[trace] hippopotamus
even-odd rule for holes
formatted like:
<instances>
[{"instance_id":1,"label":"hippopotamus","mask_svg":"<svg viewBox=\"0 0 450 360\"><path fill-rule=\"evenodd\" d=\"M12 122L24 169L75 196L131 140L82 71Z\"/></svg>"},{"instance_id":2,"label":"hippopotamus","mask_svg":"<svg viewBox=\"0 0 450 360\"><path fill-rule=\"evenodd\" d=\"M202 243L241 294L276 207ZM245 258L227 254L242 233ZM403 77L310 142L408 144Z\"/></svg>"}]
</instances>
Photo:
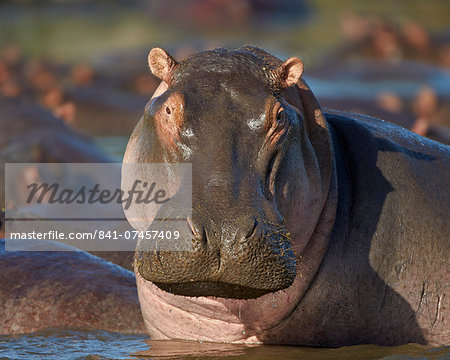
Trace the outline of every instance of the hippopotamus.
<instances>
[{"instance_id":1,"label":"hippopotamus","mask_svg":"<svg viewBox=\"0 0 450 360\"><path fill-rule=\"evenodd\" d=\"M0 168L0 202L2 210L5 206L4 163L109 163L113 160L99 148L90 137L70 127L47 110L32 102L20 98L12 99L0 97L0 106L2 110L0 114ZM94 254L128 269L132 269L132 252L118 251L95 251ZM0 217L0 237L4 222L4 209ZM30 174L37 170L30 167Z\"/></svg>"},{"instance_id":2,"label":"hippopotamus","mask_svg":"<svg viewBox=\"0 0 450 360\"><path fill-rule=\"evenodd\" d=\"M28 240L21 249L26 251L5 251L5 241L0 238L0 267L2 275L0 298L2 305L0 312L0 334L22 334L50 328L75 328L89 330L99 329L125 333L144 333L144 326L139 307L134 274L128 270L70 246L55 242L51 244L54 251L35 251L47 246L43 240Z\"/></svg>"},{"instance_id":3,"label":"hippopotamus","mask_svg":"<svg viewBox=\"0 0 450 360\"><path fill-rule=\"evenodd\" d=\"M4 193L5 189L4 172L4 162L13 162L35 163L44 162L111 162L110 158L99 149L88 137L76 132L44 109L32 103L18 99L0 98L0 106L2 110L0 117L0 182L2 186L0 192L0 202L2 206L0 221L0 270L1 274L0 289L0 334L12 334L27 333L48 328L59 328L98 329L128 333L144 333L144 327L138 301L134 274L124 268L131 264L132 252L96 251L98 257L61 243L55 243L51 246L59 251L36 251L43 248L42 241L28 239L23 245L21 251L5 251L5 242L2 228L4 217ZM31 163L28 168L33 175L36 169ZM109 261L115 262L121 266L113 264Z\"/></svg>"},{"instance_id":4,"label":"hippopotamus","mask_svg":"<svg viewBox=\"0 0 450 360\"><path fill-rule=\"evenodd\" d=\"M140 303L147 331L152 339L179 339L220 342L336 346L363 344L395 345L409 343L444 344L449 342L449 305L448 301L450 244L450 148L379 119L336 111L324 112L303 78L303 62L295 56L283 61L257 47L245 46L235 50L218 49L196 53L179 63L162 48L151 49L148 59L150 69L162 82L149 102L129 141L123 163L192 163L192 213L184 223L191 230L192 249L187 251L136 250L135 269ZM154 225L150 216L148 226Z\"/></svg>"}]
</instances>

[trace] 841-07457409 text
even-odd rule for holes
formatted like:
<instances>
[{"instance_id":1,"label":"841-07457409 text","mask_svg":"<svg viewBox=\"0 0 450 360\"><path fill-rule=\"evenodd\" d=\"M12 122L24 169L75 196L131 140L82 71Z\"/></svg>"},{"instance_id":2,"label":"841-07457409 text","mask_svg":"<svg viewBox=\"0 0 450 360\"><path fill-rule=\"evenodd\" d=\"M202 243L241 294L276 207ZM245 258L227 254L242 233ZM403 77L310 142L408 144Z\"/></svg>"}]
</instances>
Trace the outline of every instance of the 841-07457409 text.
<instances>
[{"instance_id":1,"label":"841-07457409 text","mask_svg":"<svg viewBox=\"0 0 450 360\"><path fill-rule=\"evenodd\" d=\"M108 239L113 240L118 240L122 239L131 240L137 240L141 239L150 240L177 240L180 236L180 232L176 230L172 231L168 230L166 231L148 230L144 231L132 230L122 231L110 230L106 231L102 230L95 230L88 232L70 232L66 233L61 231L53 230L45 232L39 232L35 231L29 232L11 232L10 237L12 239L23 239L52 240L63 240L67 239L72 240L104 240Z\"/></svg>"}]
</instances>

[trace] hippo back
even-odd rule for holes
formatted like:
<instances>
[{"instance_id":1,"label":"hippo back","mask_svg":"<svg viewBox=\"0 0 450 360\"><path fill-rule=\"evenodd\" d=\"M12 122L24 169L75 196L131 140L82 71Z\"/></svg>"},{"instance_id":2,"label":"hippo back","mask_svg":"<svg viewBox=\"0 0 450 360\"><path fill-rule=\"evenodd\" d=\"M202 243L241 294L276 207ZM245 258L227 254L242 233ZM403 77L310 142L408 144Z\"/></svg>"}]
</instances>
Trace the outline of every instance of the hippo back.
<instances>
[{"instance_id":1,"label":"hippo back","mask_svg":"<svg viewBox=\"0 0 450 360\"><path fill-rule=\"evenodd\" d=\"M326 113L326 117L335 135L334 141L342 156L338 162L339 184L339 205L335 231L327 256L335 259L345 259L352 269L347 271L358 275L358 279L348 276L354 281L367 280L361 287L368 289L369 279L377 278L372 295L361 305L369 327L381 328L388 317L397 318L401 323L405 317L400 308L388 305L390 300L398 295L409 303L424 337L442 343L449 342L444 319L449 317L447 300L444 294L449 286L450 222L448 207L450 203L450 147L417 135L398 126L370 117L333 111ZM390 289L396 290L394 296Z\"/></svg>"}]
</instances>

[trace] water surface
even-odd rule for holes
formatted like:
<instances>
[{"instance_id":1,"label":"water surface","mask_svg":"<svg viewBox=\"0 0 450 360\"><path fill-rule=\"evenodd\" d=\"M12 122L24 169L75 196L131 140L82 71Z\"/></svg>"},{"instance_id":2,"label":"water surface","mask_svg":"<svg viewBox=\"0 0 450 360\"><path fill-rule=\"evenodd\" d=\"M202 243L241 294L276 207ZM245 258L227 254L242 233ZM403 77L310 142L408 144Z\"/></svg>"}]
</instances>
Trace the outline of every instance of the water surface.
<instances>
[{"instance_id":1,"label":"water surface","mask_svg":"<svg viewBox=\"0 0 450 360\"><path fill-rule=\"evenodd\" d=\"M341 360L348 359L360 360L373 359L405 360L416 359L437 359L441 360L450 358L450 347L442 347L432 348L413 344L394 347L386 347L371 345L366 345L336 348L320 348L293 346L286 346L219 344L179 341L151 341L144 335L129 335L99 331L90 331L48 330L25 335L7 336L0 336L0 359L36 360L45 359L75 359L79 360L122 359L238 359L264 360L275 359Z\"/></svg>"}]
</instances>

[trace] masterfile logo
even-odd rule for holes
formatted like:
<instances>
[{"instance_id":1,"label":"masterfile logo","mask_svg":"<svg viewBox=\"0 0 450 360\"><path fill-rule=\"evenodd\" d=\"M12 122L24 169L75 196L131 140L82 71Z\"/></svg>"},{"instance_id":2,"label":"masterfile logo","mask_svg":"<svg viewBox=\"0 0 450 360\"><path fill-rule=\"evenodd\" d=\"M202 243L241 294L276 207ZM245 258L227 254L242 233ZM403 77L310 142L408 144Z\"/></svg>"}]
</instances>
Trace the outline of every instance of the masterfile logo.
<instances>
[{"instance_id":1,"label":"masterfile logo","mask_svg":"<svg viewBox=\"0 0 450 360\"><path fill-rule=\"evenodd\" d=\"M191 249L191 234L185 220L191 216L192 204L192 175L191 164L117 164L113 163L91 164L69 163L61 164L15 164L7 163L5 167L5 218L6 250L52 250L51 242L56 241L88 251L123 250L134 251L138 243L140 248L148 250L187 251ZM41 246L30 246L30 240L45 241Z\"/></svg>"}]
</instances>

